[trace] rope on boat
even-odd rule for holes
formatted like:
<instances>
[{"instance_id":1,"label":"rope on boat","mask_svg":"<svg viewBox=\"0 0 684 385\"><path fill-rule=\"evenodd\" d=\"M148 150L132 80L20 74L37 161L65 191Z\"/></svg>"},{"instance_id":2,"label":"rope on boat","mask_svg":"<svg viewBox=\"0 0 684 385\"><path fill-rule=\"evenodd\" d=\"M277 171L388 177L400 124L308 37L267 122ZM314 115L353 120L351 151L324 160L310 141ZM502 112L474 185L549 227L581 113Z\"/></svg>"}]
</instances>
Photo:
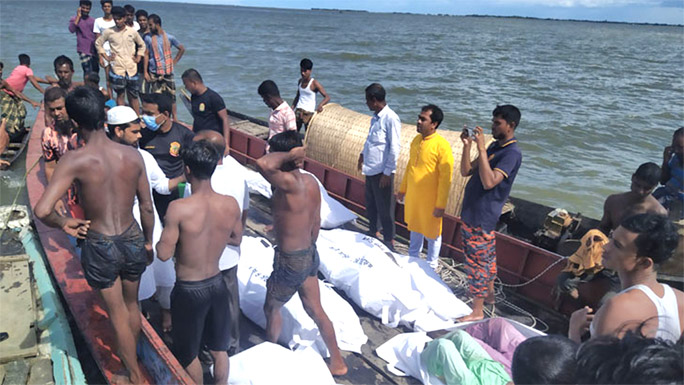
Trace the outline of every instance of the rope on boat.
<instances>
[{"instance_id":1,"label":"rope on boat","mask_svg":"<svg viewBox=\"0 0 684 385\"><path fill-rule=\"evenodd\" d=\"M509 285L503 284L499 278L496 277L494 291L495 291L496 303L503 305L531 320L529 327L536 328L545 333L549 328L548 324L536 317L531 313L507 300L503 288L506 287L522 287L536 280L558 262L558 261L530 280L520 285ZM444 268L439 273L443 281L450 287L460 289L467 290L468 284L466 279L461 272L456 268L464 265L460 263L452 266L451 264L439 258L440 265ZM486 305L483 310L487 317L492 318L497 317L494 305L491 310ZM468 304L473 301L470 299L464 303Z\"/></svg>"}]
</instances>

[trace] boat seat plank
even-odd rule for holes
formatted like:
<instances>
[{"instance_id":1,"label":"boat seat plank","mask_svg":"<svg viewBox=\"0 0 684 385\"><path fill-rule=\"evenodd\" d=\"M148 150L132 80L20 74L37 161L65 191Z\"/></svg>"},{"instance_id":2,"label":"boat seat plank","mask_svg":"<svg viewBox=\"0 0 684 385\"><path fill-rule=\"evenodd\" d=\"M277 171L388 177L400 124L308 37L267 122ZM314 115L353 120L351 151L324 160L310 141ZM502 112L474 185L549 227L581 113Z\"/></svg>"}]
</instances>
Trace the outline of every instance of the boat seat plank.
<instances>
[{"instance_id":1,"label":"boat seat plank","mask_svg":"<svg viewBox=\"0 0 684 385\"><path fill-rule=\"evenodd\" d=\"M9 338L0 344L0 362L5 362L16 359L37 355L37 339L35 327L36 323L36 313L29 269L28 255L20 255L0 258L0 302L4 311L0 321L0 332L8 332Z\"/></svg>"}]
</instances>

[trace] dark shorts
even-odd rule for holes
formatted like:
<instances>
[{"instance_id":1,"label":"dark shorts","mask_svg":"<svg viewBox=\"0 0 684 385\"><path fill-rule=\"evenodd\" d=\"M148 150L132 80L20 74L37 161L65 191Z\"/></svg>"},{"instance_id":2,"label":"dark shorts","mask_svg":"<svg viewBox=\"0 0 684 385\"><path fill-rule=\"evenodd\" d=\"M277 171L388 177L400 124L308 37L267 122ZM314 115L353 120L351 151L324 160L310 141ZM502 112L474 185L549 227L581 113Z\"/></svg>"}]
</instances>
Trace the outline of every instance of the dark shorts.
<instances>
[{"instance_id":1,"label":"dark shorts","mask_svg":"<svg viewBox=\"0 0 684 385\"><path fill-rule=\"evenodd\" d=\"M132 76L123 76L117 75L110 71L109 76L111 85L114 90L117 94L121 93L125 91L130 94L134 98L138 98L140 89L139 74Z\"/></svg>"},{"instance_id":2,"label":"dark shorts","mask_svg":"<svg viewBox=\"0 0 684 385\"><path fill-rule=\"evenodd\" d=\"M466 262L465 267L470 294L475 297L484 297L488 295L488 284L495 278L497 273L496 260L495 235L494 231L486 232L480 227L471 227L463 223L461 231L463 239Z\"/></svg>"},{"instance_id":3,"label":"dark shorts","mask_svg":"<svg viewBox=\"0 0 684 385\"><path fill-rule=\"evenodd\" d=\"M305 280L309 277L316 276L320 262L319 257L315 245L307 249L285 253L276 248L276 251L274 259L273 272L267 281L267 295L280 302L286 303L299 289Z\"/></svg>"},{"instance_id":4,"label":"dark shorts","mask_svg":"<svg viewBox=\"0 0 684 385\"><path fill-rule=\"evenodd\" d=\"M82 68L85 76L86 75L92 72L99 73L99 63L98 59L99 59L97 55L90 55L82 53L79 53L79 57Z\"/></svg>"},{"instance_id":5,"label":"dark shorts","mask_svg":"<svg viewBox=\"0 0 684 385\"><path fill-rule=\"evenodd\" d=\"M81 244L81 261L86 280L90 286L96 289L103 289L111 287L118 277L130 281L138 281L147 266L147 254L145 248L145 237L135 221L122 234L113 236L104 235L89 229L86 237Z\"/></svg>"},{"instance_id":6,"label":"dark shorts","mask_svg":"<svg viewBox=\"0 0 684 385\"><path fill-rule=\"evenodd\" d=\"M212 277L199 281L177 281L171 293L171 305L173 349L174 354L183 367L187 367L199 354L203 341L210 351L225 351L229 349L230 329L228 300L229 292L220 273Z\"/></svg>"}]
</instances>

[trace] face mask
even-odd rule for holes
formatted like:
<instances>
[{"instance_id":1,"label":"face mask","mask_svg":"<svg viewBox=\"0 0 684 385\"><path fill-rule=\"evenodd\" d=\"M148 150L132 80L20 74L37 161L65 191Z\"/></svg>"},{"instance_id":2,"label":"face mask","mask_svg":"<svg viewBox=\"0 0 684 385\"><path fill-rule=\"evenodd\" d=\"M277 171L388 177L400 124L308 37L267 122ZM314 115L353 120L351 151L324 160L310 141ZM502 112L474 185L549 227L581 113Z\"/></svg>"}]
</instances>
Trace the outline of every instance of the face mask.
<instances>
[{"instance_id":1,"label":"face mask","mask_svg":"<svg viewBox=\"0 0 684 385\"><path fill-rule=\"evenodd\" d=\"M150 131L157 131L160 126L156 121L156 117L154 116L146 115L142 115L142 120Z\"/></svg>"}]
</instances>

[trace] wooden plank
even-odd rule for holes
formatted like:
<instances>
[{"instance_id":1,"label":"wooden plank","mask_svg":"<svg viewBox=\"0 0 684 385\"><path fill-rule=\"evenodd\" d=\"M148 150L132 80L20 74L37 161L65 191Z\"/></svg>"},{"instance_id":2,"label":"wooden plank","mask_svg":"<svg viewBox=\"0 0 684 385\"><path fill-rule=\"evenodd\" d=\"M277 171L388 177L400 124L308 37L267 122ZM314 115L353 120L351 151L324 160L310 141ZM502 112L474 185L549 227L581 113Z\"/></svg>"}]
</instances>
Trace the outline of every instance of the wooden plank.
<instances>
[{"instance_id":1,"label":"wooden plank","mask_svg":"<svg viewBox=\"0 0 684 385\"><path fill-rule=\"evenodd\" d=\"M37 352L37 339L35 327L36 321L36 313L28 259L27 255L9 257L0 260L0 301L2 305L3 315L0 319L0 331L8 333L8 339L0 343L0 362L5 362L20 358L35 356Z\"/></svg>"}]
</instances>

